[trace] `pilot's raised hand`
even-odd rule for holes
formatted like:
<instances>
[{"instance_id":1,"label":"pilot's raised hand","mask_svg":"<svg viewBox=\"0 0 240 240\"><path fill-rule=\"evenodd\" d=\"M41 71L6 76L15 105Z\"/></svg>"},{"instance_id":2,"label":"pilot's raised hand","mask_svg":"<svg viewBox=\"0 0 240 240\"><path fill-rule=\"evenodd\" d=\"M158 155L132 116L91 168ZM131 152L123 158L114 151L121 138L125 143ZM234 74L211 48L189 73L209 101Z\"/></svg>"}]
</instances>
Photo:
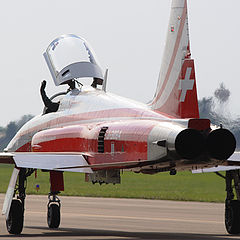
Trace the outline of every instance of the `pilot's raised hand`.
<instances>
[{"instance_id":1,"label":"pilot's raised hand","mask_svg":"<svg viewBox=\"0 0 240 240\"><path fill-rule=\"evenodd\" d=\"M46 83L46 81L44 79L41 84L41 89L40 87L41 92L45 91Z\"/></svg>"},{"instance_id":2,"label":"pilot's raised hand","mask_svg":"<svg viewBox=\"0 0 240 240\"><path fill-rule=\"evenodd\" d=\"M41 92L42 99L46 108L45 114L47 113L56 112L58 110L59 106L59 101L58 103L54 102L52 102L52 100L47 97L45 90L46 85L46 81L44 79L41 84L40 92Z\"/></svg>"}]
</instances>

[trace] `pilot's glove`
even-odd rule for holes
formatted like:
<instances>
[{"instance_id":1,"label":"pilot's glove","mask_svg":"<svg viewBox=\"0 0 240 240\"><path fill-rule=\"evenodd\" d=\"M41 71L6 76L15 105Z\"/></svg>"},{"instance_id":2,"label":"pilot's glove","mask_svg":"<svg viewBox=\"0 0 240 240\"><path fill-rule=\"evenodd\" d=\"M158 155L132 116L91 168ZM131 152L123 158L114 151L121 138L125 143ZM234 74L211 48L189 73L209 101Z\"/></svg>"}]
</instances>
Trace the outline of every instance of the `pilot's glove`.
<instances>
[{"instance_id":1,"label":"pilot's glove","mask_svg":"<svg viewBox=\"0 0 240 240\"><path fill-rule=\"evenodd\" d=\"M40 91L43 92L45 91L46 83L46 81L44 79L41 84L41 86Z\"/></svg>"}]
</instances>

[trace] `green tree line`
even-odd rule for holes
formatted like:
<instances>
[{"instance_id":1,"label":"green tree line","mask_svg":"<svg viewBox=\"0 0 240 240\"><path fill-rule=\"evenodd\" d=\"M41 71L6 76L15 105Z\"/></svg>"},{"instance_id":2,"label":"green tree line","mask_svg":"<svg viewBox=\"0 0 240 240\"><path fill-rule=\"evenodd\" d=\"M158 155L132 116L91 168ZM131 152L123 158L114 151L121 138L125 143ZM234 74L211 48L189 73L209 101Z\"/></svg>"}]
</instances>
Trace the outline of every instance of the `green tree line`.
<instances>
[{"instance_id":1,"label":"green tree line","mask_svg":"<svg viewBox=\"0 0 240 240\"><path fill-rule=\"evenodd\" d=\"M20 120L8 122L10 123L4 128L5 127L0 127L0 151L3 151L5 147L6 148L8 144L15 135L20 128L27 122L35 116L31 115L23 115Z\"/></svg>"}]
</instances>

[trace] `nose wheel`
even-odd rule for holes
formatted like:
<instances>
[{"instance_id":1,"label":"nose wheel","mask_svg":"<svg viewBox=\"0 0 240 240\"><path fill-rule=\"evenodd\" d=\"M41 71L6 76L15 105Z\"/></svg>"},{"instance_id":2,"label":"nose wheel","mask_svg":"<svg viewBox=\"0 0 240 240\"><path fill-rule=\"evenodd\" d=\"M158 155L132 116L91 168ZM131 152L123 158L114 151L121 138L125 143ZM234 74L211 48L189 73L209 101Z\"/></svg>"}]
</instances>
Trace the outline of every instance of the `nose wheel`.
<instances>
[{"instance_id":1,"label":"nose wheel","mask_svg":"<svg viewBox=\"0 0 240 240\"><path fill-rule=\"evenodd\" d=\"M60 224L61 215L60 212L61 205L60 200L57 196L56 193L49 193L48 200L49 198L49 201L47 207L47 219L48 227L51 228L58 228Z\"/></svg>"}]
</instances>

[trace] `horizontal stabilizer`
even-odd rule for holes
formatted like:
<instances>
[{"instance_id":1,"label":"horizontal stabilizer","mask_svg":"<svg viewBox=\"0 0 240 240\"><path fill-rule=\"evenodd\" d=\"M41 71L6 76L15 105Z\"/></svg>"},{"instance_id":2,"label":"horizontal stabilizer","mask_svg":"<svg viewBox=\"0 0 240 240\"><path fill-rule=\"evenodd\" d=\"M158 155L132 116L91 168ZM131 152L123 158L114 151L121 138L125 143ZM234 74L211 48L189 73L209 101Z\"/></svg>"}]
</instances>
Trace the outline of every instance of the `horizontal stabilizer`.
<instances>
[{"instance_id":1,"label":"horizontal stabilizer","mask_svg":"<svg viewBox=\"0 0 240 240\"><path fill-rule=\"evenodd\" d=\"M219 166L215 167L199 169L191 171L193 172L191 173L202 173L213 172L226 171L240 169L240 152L234 152L230 158L224 163L224 165Z\"/></svg>"},{"instance_id":2,"label":"horizontal stabilizer","mask_svg":"<svg viewBox=\"0 0 240 240\"><path fill-rule=\"evenodd\" d=\"M193 172L191 173L204 173L215 172L226 171L240 169L240 167L238 166L217 166L219 167L205 168L191 171Z\"/></svg>"}]
</instances>

